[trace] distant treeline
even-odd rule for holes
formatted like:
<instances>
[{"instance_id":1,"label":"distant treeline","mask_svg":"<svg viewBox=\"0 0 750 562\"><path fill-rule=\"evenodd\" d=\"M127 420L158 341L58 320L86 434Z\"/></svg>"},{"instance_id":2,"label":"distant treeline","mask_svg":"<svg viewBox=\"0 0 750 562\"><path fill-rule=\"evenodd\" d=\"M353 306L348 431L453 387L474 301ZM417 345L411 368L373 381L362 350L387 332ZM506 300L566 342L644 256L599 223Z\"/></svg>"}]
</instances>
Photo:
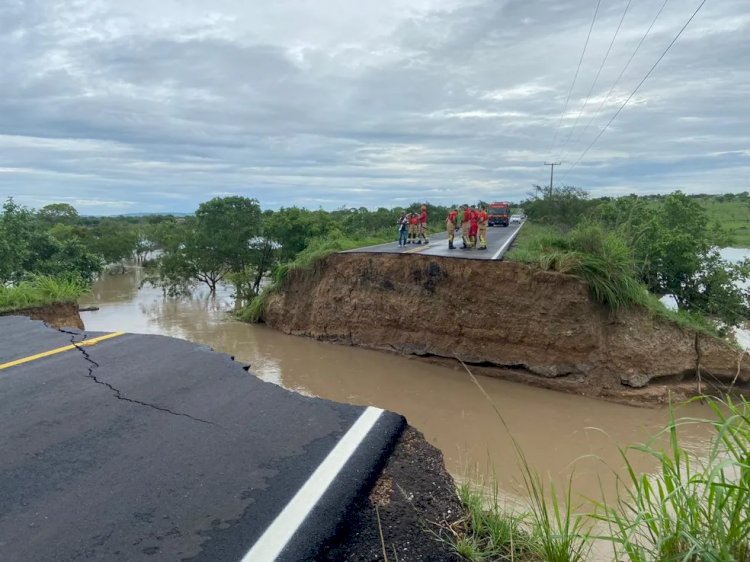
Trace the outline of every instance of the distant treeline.
<instances>
[{"instance_id":1,"label":"distant treeline","mask_svg":"<svg viewBox=\"0 0 750 562\"><path fill-rule=\"evenodd\" d=\"M40 276L75 278L89 283L108 265L136 261L149 267L149 281L173 295L188 293L196 284L204 284L213 292L220 282L234 285L238 299L248 300L258 293L263 282L278 266L292 262L305 250L354 247L360 244L394 240L397 235L396 219L404 212L417 212L422 204L427 204L431 232L443 230L447 213L454 207L418 202L402 207L370 209L363 207L338 209L331 211L289 207L278 210L262 209L256 199L232 196L215 198L201 204L193 214L184 216L158 215L107 217L82 216L69 204L61 203L48 205L38 210L26 208L9 199L4 203L0 217L0 283L9 286ZM591 198L579 188L557 188L550 194L511 204L513 213L524 213L534 222L553 226L563 232L574 228L585 220L597 220L605 229L625 232L624 228L655 228L657 219L662 221L659 232L666 229L665 216L659 209L669 209L669 220L677 221L695 243L690 252L707 245L750 245L750 197L748 193L716 195L679 195L677 205L674 195L629 196L620 198ZM641 238L634 237L626 240L636 253L646 251ZM664 283L657 275L655 280L647 279L652 288ZM487 203L466 201L478 205Z\"/></svg>"},{"instance_id":2,"label":"distant treeline","mask_svg":"<svg viewBox=\"0 0 750 562\"><path fill-rule=\"evenodd\" d=\"M573 187L562 187L555 189L551 195L545 191L545 197L531 197L522 203L523 210L528 216L536 221L564 227L573 227L583 218L600 216L609 212L616 206L626 204L645 212L645 209L656 209L669 200L670 194L631 195L620 197L608 197L592 198L583 190ZM750 192L715 194L683 194L686 199L696 204L694 218L685 217L686 220L709 222L718 226L716 244L720 246L750 247Z\"/></svg>"}]
</instances>

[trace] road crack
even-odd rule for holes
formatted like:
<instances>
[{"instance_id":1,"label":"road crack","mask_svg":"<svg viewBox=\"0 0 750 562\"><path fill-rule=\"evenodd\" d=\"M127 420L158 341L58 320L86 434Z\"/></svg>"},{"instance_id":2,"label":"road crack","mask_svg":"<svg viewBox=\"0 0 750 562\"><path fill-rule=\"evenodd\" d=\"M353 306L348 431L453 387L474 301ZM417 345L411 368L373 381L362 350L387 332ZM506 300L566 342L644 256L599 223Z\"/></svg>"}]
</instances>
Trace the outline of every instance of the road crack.
<instances>
[{"instance_id":1,"label":"road crack","mask_svg":"<svg viewBox=\"0 0 750 562\"><path fill-rule=\"evenodd\" d=\"M104 386L112 392L116 399L127 402L146 407L162 412L173 415L187 418L197 422L212 425L217 425L212 422L185 413L179 412L153 404L124 396L120 390L109 383L98 378L94 373L100 366L97 362L92 359L90 355L84 347L79 344L86 340L87 335L83 333L83 339L77 342L71 337L71 344L75 346L78 351L80 351L86 362L89 364L87 376L97 384ZM81 336L80 332L74 336Z\"/></svg>"}]
</instances>

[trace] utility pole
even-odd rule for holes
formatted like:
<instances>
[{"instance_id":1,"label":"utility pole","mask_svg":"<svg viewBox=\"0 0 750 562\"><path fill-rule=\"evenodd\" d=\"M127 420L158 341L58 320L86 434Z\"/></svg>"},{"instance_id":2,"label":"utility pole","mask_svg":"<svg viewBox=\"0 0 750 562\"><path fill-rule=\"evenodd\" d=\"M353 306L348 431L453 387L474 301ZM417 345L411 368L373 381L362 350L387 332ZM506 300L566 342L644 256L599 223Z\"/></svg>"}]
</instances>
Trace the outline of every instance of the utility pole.
<instances>
[{"instance_id":1,"label":"utility pole","mask_svg":"<svg viewBox=\"0 0 750 562\"><path fill-rule=\"evenodd\" d=\"M550 163L546 163L546 161L544 165L550 166L551 168L550 184L549 189L549 197L551 198L553 194L553 186L554 168L555 166L559 166L562 162Z\"/></svg>"}]
</instances>

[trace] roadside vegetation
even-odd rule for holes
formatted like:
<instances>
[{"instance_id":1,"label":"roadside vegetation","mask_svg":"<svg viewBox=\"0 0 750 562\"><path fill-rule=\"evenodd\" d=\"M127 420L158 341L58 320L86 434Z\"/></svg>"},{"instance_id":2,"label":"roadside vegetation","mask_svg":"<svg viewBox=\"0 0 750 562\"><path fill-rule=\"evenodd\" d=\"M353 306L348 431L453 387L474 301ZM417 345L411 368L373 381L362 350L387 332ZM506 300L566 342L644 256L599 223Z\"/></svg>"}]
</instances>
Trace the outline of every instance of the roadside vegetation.
<instances>
[{"instance_id":1,"label":"roadside vegetation","mask_svg":"<svg viewBox=\"0 0 750 562\"><path fill-rule=\"evenodd\" d=\"M396 240L396 220L401 212L417 212L420 203L390 209L342 208L330 211L293 207L264 211L256 199L232 196L218 197L200 204L194 214L105 217L81 217L73 206L62 203L48 205L36 211L6 200L0 215L0 283L9 288L34 276L75 277L89 283L104 270L121 271L126 263L134 261L147 267L147 281L172 296L186 295L202 284L213 294L219 285L233 286L240 317L251 322L260 318L269 293L276 289L289 270L308 266L331 252ZM749 318L750 296L736 285L750 276L750 263L730 264L722 260L716 248L741 243L750 235L750 197L747 193L712 196L688 196L677 192L670 195L592 199L581 189L568 187L556 189L544 198L530 198L515 209L531 218L508 257L549 270L575 274L587 279L594 298L615 311L637 303L688 326L723 334ZM450 207L427 204L431 231L440 231ZM665 294L674 295L679 311L667 312L657 299Z\"/></svg>"},{"instance_id":2,"label":"roadside vegetation","mask_svg":"<svg viewBox=\"0 0 750 562\"><path fill-rule=\"evenodd\" d=\"M618 497L614 502L598 501L588 512L582 512L574 497L569 482L565 490L556 490L527 463L518 448L527 501L521 508L509 508L499 500L496 485L489 494L478 484L462 484L457 492L466 512L463 521L450 529L454 551L463 559L475 562L511 561L578 562L586 559L595 541L612 551L611 560L628 560L632 562L745 562L750 560L750 403L744 400L737 402L707 398L713 419L674 419L648 443L620 449L626 476L617 480ZM707 425L713 429L711 442L704 451L690 451L681 444L680 432L686 425ZM653 475L636 472L634 458L644 454L656 461L657 469Z\"/></svg>"},{"instance_id":3,"label":"roadside vegetation","mask_svg":"<svg viewBox=\"0 0 750 562\"><path fill-rule=\"evenodd\" d=\"M658 202L633 196L591 203L583 191L562 187L546 198L525 203L524 208L531 222L524 228L514 249L508 254L508 258L537 266L543 269L578 275L586 280L594 298L614 311L633 305L640 305L659 315L667 317L685 326L723 336L750 319L750 292L741 285L750 278L750 259L736 264L722 259L719 248L733 243L732 235L721 224L711 220L708 212L697 199L678 192L660 198ZM669 311L658 300L665 295L671 295L677 304L677 311Z\"/></svg>"},{"instance_id":4,"label":"roadside vegetation","mask_svg":"<svg viewBox=\"0 0 750 562\"><path fill-rule=\"evenodd\" d=\"M80 278L70 277L58 277L38 276L11 286L0 286L0 313L28 308L45 306L56 303L76 303L79 297L88 291L88 284Z\"/></svg>"}]
</instances>

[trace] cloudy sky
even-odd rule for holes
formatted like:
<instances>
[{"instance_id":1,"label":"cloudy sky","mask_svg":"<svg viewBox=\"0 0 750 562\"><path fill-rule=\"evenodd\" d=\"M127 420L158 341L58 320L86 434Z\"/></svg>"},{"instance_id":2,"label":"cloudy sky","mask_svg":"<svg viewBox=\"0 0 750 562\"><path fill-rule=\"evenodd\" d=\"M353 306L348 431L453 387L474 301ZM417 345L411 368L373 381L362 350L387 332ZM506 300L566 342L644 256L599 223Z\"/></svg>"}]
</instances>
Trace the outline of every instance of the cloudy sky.
<instances>
[{"instance_id":1,"label":"cloudy sky","mask_svg":"<svg viewBox=\"0 0 750 562\"><path fill-rule=\"evenodd\" d=\"M217 195L240 194L258 198L265 207L391 206L418 200L446 203L486 199L521 199L533 184L550 181L545 161L562 160L555 179L587 189L596 195L671 191L706 192L744 191L750 188L750 13L747 0L710 0L634 98L576 167L572 165L633 90L697 7L701 0L669 0L618 85L612 86L664 2L660 0L602 0L580 71L564 110L598 0L157 0L1 0L0 5L0 194L36 208L53 201L71 202L83 213L105 214L194 210L198 203ZM621 19L623 24L595 84L595 78Z\"/></svg>"}]
</instances>

